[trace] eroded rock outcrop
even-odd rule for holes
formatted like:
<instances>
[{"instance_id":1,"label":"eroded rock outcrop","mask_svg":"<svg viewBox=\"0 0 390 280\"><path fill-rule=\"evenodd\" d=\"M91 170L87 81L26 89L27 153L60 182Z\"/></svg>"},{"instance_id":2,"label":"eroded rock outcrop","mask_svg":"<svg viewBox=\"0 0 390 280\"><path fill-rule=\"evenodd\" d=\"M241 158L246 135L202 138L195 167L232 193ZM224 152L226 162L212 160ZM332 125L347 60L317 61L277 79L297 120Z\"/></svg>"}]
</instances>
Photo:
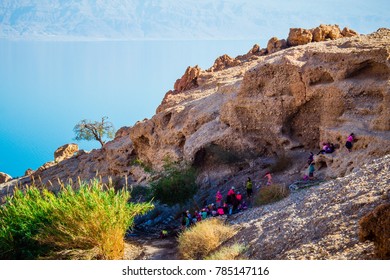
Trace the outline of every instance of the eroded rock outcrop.
<instances>
[{"instance_id":1,"label":"eroded rock outcrop","mask_svg":"<svg viewBox=\"0 0 390 280\"><path fill-rule=\"evenodd\" d=\"M285 39L279 40L277 37L273 37L268 41L267 46L267 50L268 54L271 54L281 50L287 48L287 43Z\"/></svg>"},{"instance_id":2,"label":"eroded rock outcrop","mask_svg":"<svg viewBox=\"0 0 390 280\"><path fill-rule=\"evenodd\" d=\"M24 175L27 176L29 176L33 174L34 172L35 171L30 168L29 168L25 171Z\"/></svg>"},{"instance_id":3,"label":"eroded rock outcrop","mask_svg":"<svg viewBox=\"0 0 390 280\"><path fill-rule=\"evenodd\" d=\"M198 79L201 70L199 66L196 65L195 67L188 67L182 77L175 82L174 89L176 92L180 92L184 91L189 90L198 86L197 81L197 77Z\"/></svg>"},{"instance_id":4,"label":"eroded rock outcrop","mask_svg":"<svg viewBox=\"0 0 390 280\"><path fill-rule=\"evenodd\" d=\"M65 159L72 157L79 149L78 145L73 143L69 143L71 144L66 144L60 147L54 152L54 156L55 162L60 162Z\"/></svg>"},{"instance_id":5,"label":"eroded rock outcrop","mask_svg":"<svg viewBox=\"0 0 390 280\"><path fill-rule=\"evenodd\" d=\"M386 28L371 35L355 37L317 43L283 50L268 56L260 56L255 60L211 74L201 72L199 76L199 88L171 97L152 119L135 125L130 136L137 152L143 160L157 166L167 154L176 159L190 162L199 161L207 165L206 159L212 157L204 153L209 145L218 145L222 150L245 154L249 151L255 156L273 156L299 149L319 149L322 142L331 142L337 145L338 149L326 159L325 176L343 176L370 159L390 152L389 117L389 81L390 70L388 61L390 33ZM357 140L353 148L353 153L348 153L344 146L346 138L352 131L356 134Z\"/></svg>"},{"instance_id":6,"label":"eroded rock outcrop","mask_svg":"<svg viewBox=\"0 0 390 280\"><path fill-rule=\"evenodd\" d=\"M1 172L0 173L0 184L5 183L13 179L12 178L10 175L9 175L5 173Z\"/></svg>"},{"instance_id":7,"label":"eroded rock outcrop","mask_svg":"<svg viewBox=\"0 0 390 280\"><path fill-rule=\"evenodd\" d=\"M359 232L359 240L363 242L368 240L373 241L375 245L375 249L376 257L380 259L390 259L390 203L384 204L378 206L372 211L363 217L359 222L360 229ZM384 193L387 190L383 190Z\"/></svg>"},{"instance_id":8,"label":"eroded rock outcrop","mask_svg":"<svg viewBox=\"0 0 390 280\"><path fill-rule=\"evenodd\" d=\"M217 58L214 63L212 67L210 67L207 71L213 72L222 70L228 68L236 66L240 64L241 63L240 60L232 58L226 54ZM256 49L254 50L251 51L256 51Z\"/></svg>"},{"instance_id":9,"label":"eroded rock outcrop","mask_svg":"<svg viewBox=\"0 0 390 280\"><path fill-rule=\"evenodd\" d=\"M341 33L344 37L352 37L360 35L355 31L347 27L344 27L344 28Z\"/></svg>"},{"instance_id":10,"label":"eroded rock outcrop","mask_svg":"<svg viewBox=\"0 0 390 280\"><path fill-rule=\"evenodd\" d=\"M313 35L313 42L319 42L329 40L335 40L343 37L342 33L338 25L327 25L321 24L319 27L315 28L311 31ZM349 30L345 30L345 34L352 35L353 30L347 29Z\"/></svg>"},{"instance_id":11,"label":"eroded rock outcrop","mask_svg":"<svg viewBox=\"0 0 390 280\"><path fill-rule=\"evenodd\" d=\"M287 41L289 46L295 46L308 44L308 43L312 42L313 38L313 34L312 34L311 30L309 30L301 28L290 28L289 36L288 37Z\"/></svg>"},{"instance_id":12,"label":"eroded rock outcrop","mask_svg":"<svg viewBox=\"0 0 390 280\"><path fill-rule=\"evenodd\" d=\"M289 35L287 41L289 46L294 46L303 45L307 44L311 42L318 42L330 40L336 40L345 37L351 37L359 35L357 32L346 27L341 31L338 25L329 25L321 24L321 25L313 29L294 28L290 28Z\"/></svg>"}]
</instances>

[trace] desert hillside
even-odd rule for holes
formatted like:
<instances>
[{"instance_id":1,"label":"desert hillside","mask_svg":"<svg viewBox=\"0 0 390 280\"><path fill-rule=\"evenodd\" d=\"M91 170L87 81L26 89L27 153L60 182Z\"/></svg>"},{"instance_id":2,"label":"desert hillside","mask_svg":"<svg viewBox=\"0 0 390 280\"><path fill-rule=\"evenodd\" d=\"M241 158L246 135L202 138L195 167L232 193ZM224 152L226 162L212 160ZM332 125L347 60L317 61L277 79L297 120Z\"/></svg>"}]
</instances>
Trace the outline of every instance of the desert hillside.
<instances>
[{"instance_id":1,"label":"desert hillside","mask_svg":"<svg viewBox=\"0 0 390 280\"><path fill-rule=\"evenodd\" d=\"M390 202L390 156L388 155L362 167L357 171L345 176L311 188L294 192L287 198L279 202L249 210L232 217L231 222L239 226L240 230L235 239L240 241L244 240L249 248L247 255L251 259L375 259L373 242L359 242L359 222L362 217L379 205Z\"/></svg>"},{"instance_id":2,"label":"desert hillside","mask_svg":"<svg viewBox=\"0 0 390 280\"><path fill-rule=\"evenodd\" d=\"M324 142L334 143L334 153L314 155L316 178L326 182L312 188L294 192L283 201L238 214L230 219L242 228L237 238L249 246L248 257L255 259L367 259L372 258L373 244L358 242L358 222L364 215L383 202L389 202L390 105L390 29L383 28L369 35L359 35L346 27L342 30L336 25L322 25L312 29L291 28L288 39L271 38L266 48L255 45L245 54L234 58L222 54L209 69L202 70L197 66L187 68L184 74L166 94L154 116L118 130L114 139L99 149L90 152L78 151L77 145L66 145L55 152L55 161L48 162L37 170L28 170L23 178L13 179L4 175L4 183L0 184L0 199L11 193L16 185L41 184L58 191L58 180L88 180L99 176L105 182L111 178L119 189L125 182L148 187L167 158L194 167L197 171L197 182L200 188L195 198L196 202L213 201L217 188L225 192L233 185L241 189L248 175L258 184L262 182L265 171L273 170L274 181L287 186L303 177L306 171L306 160L309 153L321 150ZM350 153L344 146L349 133L354 133L356 138ZM283 161L283 168L276 168Z\"/></svg>"},{"instance_id":3,"label":"desert hillside","mask_svg":"<svg viewBox=\"0 0 390 280\"><path fill-rule=\"evenodd\" d=\"M139 183L147 181L149 176L143 169L133 164L135 159L158 171L166 157L200 167L199 182L219 180L238 172L237 161L244 164L240 168L252 167L255 160L272 161L282 156L297 157L297 152L320 151L323 142L333 142L338 148L334 154L322 156L316 160L317 167L323 167L322 172L325 178L343 176L372 159L388 154L390 150L390 119L389 52L390 30L382 29L369 35L357 35L346 28L341 32L337 26L321 26L311 30L291 29L288 41L271 38L266 49L255 46L245 55L232 58L226 55L219 57L213 66L206 70L190 66L181 79L176 82L174 89L168 92L153 118L137 122L134 126L121 128L116 134L116 138L101 149L88 152L80 151L73 157L74 151L63 161L49 162L19 181L24 184L39 179L44 183L77 178L90 179L98 175L104 177L127 177ZM352 153L348 153L344 147L345 140L351 132L357 137ZM221 154L227 154L235 159L234 164L217 161Z\"/></svg>"}]
</instances>

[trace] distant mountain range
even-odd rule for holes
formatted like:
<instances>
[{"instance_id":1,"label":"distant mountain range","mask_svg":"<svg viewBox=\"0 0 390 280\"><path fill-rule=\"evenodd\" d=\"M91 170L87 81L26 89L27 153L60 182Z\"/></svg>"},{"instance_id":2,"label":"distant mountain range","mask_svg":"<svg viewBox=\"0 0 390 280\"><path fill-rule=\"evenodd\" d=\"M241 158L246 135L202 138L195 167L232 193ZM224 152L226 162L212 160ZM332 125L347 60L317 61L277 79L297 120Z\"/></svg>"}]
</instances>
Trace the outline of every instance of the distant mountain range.
<instances>
[{"instance_id":1,"label":"distant mountain range","mask_svg":"<svg viewBox=\"0 0 390 280\"><path fill-rule=\"evenodd\" d=\"M258 38L263 22L256 20L262 4L255 1L219 1L207 0L199 1L183 0L179 1L173 0L98 0L94 1L82 0L38 0L1 0L0 5L0 38L65 38L76 38L143 39L217 39L226 38L243 39Z\"/></svg>"},{"instance_id":2,"label":"distant mountain range","mask_svg":"<svg viewBox=\"0 0 390 280\"><path fill-rule=\"evenodd\" d=\"M307 28L321 24L337 24L349 27L361 33L369 33L381 27L388 27L390 20L387 12L389 7L387 1L383 0L368 3L362 0L348 0L344 1L328 0L321 0L309 2L305 0L279 0L273 1L257 0L102 0L0 0L0 38L15 39L53 39L58 40L89 39L187 39L262 39L267 40L272 36L286 39L290 27L300 27Z\"/></svg>"}]
</instances>

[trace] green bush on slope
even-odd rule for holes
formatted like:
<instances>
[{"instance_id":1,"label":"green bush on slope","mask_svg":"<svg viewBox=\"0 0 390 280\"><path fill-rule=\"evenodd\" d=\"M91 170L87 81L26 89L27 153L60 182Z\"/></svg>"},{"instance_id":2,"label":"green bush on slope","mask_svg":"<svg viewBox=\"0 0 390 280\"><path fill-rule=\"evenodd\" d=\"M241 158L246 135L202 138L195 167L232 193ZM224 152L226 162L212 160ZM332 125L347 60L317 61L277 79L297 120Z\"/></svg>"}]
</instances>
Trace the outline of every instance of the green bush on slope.
<instances>
[{"instance_id":1,"label":"green bush on slope","mask_svg":"<svg viewBox=\"0 0 390 280\"><path fill-rule=\"evenodd\" d=\"M119 259L123 258L124 242L124 235L127 229L132 225L135 216L146 212L154 207L149 203L135 204L128 204L130 196L128 191L115 192L114 188L109 188L96 179L90 183L82 183L77 191L70 185L65 186L57 196L46 190L41 191L34 186L30 187L24 192L17 190L12 198L8 198L7 202L0 209L0 257L4 259L33 259L50 255L56 258L99 259Z\"/></svg>"},{"instance_id":2,"label":"green bush on slope","mask_svg":"<svg viewBox=\"0 0 390 280\"><path fill-rule=\"evenodd\" d=\"M169 205L173 205L177 203L183 203L194 196L197 191L198 187L196 183L196 173L195 169L191 168L181 168L175 163L170 162L166 161L163 174L161 178L151 184L152 190L152 195L158 200Z\"/></svg>"}]
</instances>

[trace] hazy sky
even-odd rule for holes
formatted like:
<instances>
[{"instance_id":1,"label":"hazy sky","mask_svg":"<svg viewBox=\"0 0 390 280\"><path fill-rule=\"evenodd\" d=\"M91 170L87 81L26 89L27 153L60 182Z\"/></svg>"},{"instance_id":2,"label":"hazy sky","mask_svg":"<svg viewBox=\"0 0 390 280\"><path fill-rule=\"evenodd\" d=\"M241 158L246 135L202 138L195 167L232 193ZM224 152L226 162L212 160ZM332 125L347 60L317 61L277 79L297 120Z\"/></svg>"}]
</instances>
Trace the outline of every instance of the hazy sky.
<instances>
[{"instance_id":1,"label":"hazy sky","mask_svg":"<svg viewBox=\"0 0 390 280\"><path fill-rule=\"evenodd\" d=\"M362 33L368 33L380 27L389 27L389 19L390 1L384 0L365 1L361 0L314 0L310 1L300 0L219 0L101 0L97 1L85 0L1 0L0 5L0 37L53 39L74 38L115 38L138 39L252 39L256 38L267 39L271 36L286 37L290 27L312 28L322 23L331 24L338 24L342 27L347 26Z\"/></svg>"},{"instance_id":2,"label":"hazy sky","mask_svg":"<svg viewBox=\"0 0 390 280\"><path fill-rule=\"evenodd\" d=\"M211 66L215 58L226 53L233 56L246 53L256 42L264 48L270 37L287 38L290 27L314 28L322 23L337 24L342 28L347 26L361 33L371 33L382 27L390 28L389 1L299 1L287 0L283 1L183 0L129 0L125 1L113 0L90 1L86 0L53 1L45 0L0 0L0 171L19 177L28 168L36 169L45 162L53 160L54 149L64 144L74 142L73 127L80 119L97 119L107 115L117 128L132 125L138 120L152 117L166 92L172 88L176 79L181 77L187 66L199 64L203 69ZM99 148L99 143L79 142L80 147L84 149ZM122 41L108 41L111 39L122 39ZM225 41L221 39L233 39L237 41ZM177 41L184 38L191 41Z\"/></svg>"}]
</instances>

